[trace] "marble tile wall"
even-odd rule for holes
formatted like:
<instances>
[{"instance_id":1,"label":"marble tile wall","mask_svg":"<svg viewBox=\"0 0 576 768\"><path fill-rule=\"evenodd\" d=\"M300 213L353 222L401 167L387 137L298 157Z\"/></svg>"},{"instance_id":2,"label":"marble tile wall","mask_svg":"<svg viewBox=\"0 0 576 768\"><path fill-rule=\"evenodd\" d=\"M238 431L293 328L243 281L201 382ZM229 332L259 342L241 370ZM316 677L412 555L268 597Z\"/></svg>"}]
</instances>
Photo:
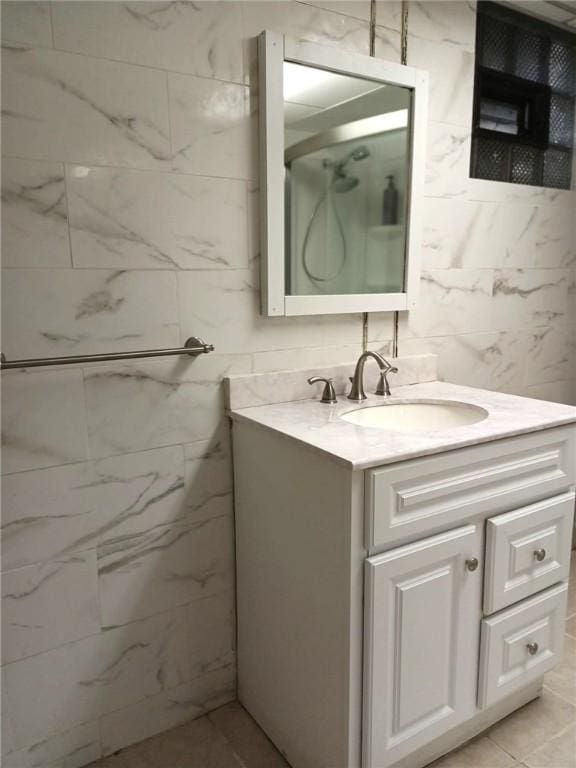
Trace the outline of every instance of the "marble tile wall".
<instances>
[{"instance_id":1,"label":"marble tile wall","mask_svg":"<svg viewBox=\"0 0 576 768\"><path fill-rule=\"evenodd\" d=\"M430 102L420 305L412 312L399 314L399 354L438 353L439 376L450 381L513 393L576 404L576 223L576 192L495 183L469 178L470 139L475 33L475 6L474 2L409 1L407 63L430 71ZM390 335L385 316L371 316L369 337L373 347L387 349Z\"/></svg>"},{"instance_id":2,"label":"marble tile wall","mask_svg":"<svg viewBox=\"0 0 576 768\"><path fill-rule=\"evenodd\" d=\"M342 364L355 358L361 348L362 322L360 315L264 320L258 315L257 107L255 37L264 27L367 55L370 48L370 0L243 2L2 2L2 181L3 351L9 356L58 355L179 344L194 333L217 345L217 352L207 357L10 372L3 375L2 546L4 613L2 673L3 743L6 765L18 768L73 768L198 715L235 697L231 451L220 380L227 375ZM400 355L438 353L441 375L450 380L570 402L576 398L576 279L574 193L498 185L468 179L474 35L474 3L414 2L409 5L408 63L430 69L431 83L421 307L399 322ZM376 1L376 56L400 61L401 2ZM392 317L369 316L369 346L390 352Z\"/></svg>"}]
</instances>

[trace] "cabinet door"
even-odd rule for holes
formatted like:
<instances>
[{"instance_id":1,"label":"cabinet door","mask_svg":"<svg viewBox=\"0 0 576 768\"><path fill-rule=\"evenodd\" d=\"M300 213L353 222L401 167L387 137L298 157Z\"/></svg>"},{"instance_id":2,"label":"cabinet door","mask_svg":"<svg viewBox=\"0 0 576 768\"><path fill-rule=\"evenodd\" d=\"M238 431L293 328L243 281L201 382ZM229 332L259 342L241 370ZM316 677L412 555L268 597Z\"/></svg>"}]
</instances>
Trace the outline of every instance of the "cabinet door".
<instances>
[{"instance_id":1,"label":"cabinet door","mask_svg":"<svg viewBox=\"0 0 576 768\"><path fill-rule=\"evenodd\" d=\"M481 610L482 566L482 533L478 526L469 525L369 558L366 563L364 721L364 767L369 768L385 768L473 715L476 710L476 697ZM474 569L473 557L479 562Z\"/></svg>"}]
</instances>

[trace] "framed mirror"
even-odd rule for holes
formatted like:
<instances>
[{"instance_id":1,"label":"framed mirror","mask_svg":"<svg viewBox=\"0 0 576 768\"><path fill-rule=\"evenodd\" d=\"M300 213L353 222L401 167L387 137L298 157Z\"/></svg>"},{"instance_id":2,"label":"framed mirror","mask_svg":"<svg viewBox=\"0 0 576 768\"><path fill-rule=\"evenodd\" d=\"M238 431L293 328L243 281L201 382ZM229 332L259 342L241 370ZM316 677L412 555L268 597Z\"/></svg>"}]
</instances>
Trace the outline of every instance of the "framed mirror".
<instances>
[{"instance_id":1,"label":"framed mirror","mask_svg":"<svg viewBox=\"0 0 576 768\"><path fill-rule=\"evenodd\" d=\"M261 186L262 313L268 316L297 315L406 310L415 305L419 277L420 217L423 190L427 95L427 73L412 68L292 39L266 30L259 38Z\"/></svg>"}]
</instances>

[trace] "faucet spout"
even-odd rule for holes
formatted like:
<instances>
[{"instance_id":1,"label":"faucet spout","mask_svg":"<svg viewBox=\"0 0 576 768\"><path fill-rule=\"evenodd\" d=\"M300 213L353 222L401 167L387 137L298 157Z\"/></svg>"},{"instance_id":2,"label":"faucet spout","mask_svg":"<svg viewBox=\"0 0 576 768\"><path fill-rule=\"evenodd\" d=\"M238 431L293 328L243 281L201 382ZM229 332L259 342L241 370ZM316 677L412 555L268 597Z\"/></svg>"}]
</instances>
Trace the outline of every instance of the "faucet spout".
<instances>
[{"instance_id":1,"label":"faucet spout","mask_svg":"<svg viewBox=\"0 0 576 768\"><path fill-rule=\"evenodd\" d=\"M393 366L380 354L370 350L366 350L359 357L356 365L354 374L351 380L352 386L347 398L357 402L367 399L364 389L364 367L367 360L371 358L376 361L383 376L389 372L395 370ZM377 389L377 394L385 394L390 395L389 388L386 392L380 392Z\"/></svg>"}]
</instances>

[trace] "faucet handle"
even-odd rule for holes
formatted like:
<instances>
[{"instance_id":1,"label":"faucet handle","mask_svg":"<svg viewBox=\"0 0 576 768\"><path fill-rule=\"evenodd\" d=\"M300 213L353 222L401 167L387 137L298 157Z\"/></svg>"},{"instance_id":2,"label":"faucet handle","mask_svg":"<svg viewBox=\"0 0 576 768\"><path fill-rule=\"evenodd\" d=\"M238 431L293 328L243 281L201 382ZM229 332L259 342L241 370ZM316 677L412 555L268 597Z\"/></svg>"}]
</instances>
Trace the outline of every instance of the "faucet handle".
<instances>
[{"instance_id":1,"label":"faucet handle","mask_svg":"<svg viewBox=\"0 0 576 768\"><path fill-rule=\"evenodd\" d=\"M331 378L326 378L317 376L313 376L307 380L309 385L319 382L323 382L325 385L322 394L320 402L325 403L332 404L337 402L334 386L334 380Z\"/></svg>"},{"instance_id":2,"label":"faucet handle","mask_svg":"<svg viewBox=\"0 0 576 768\"><path fill-rule=\"evenodd\" d=\"M389 373L398 373L398 368L389 364L388 368L381 370L378 384L375 393L376 395L385 396L390 396L391 394L389 384L387 377Z\"/></svg>"}]
</instances>

